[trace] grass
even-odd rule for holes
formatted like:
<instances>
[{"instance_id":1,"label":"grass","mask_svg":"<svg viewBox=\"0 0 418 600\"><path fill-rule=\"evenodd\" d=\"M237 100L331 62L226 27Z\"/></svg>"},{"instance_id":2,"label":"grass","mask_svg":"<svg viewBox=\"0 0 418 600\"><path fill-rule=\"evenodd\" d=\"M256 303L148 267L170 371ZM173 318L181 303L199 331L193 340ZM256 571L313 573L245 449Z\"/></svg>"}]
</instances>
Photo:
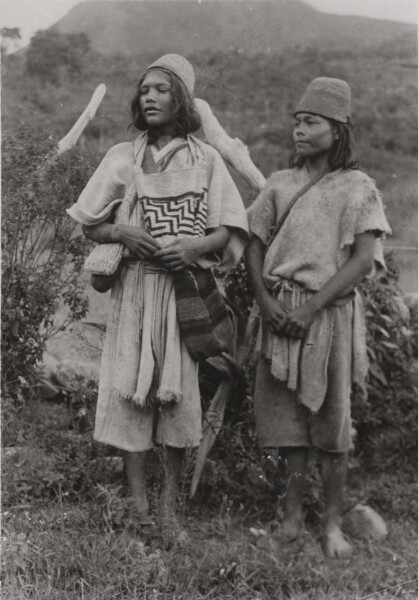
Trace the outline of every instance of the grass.
<instances>
[{"instance_id":1,"label":"grass","mask_svg":"<svg viewBox=\"0 0 418 600\"><path fill-rule=\"evenodd\" d=\"M268 494L253 495L251 502L225 496L218 503L219 492L209 496L201 492L193 502L183 497L181 505L184 523L191 539L190 546L164 549L157 538L151 541L142 538L127 507L119 471L121 462L93 444L90 433L82 434L68 428L72 421L71 408L64 405L37 402L14 418L14 434L7 432L6 443L15 448L24 447L17 455L5 450L3 462L2 584L4 600L101 600L105 599L154 600L345 600L369 597L381 600L415 598L415 566L415 510L416 504L414 475L407 471L365 473L358 462L352 461L346 500L347 507L358 501L367 501L386 519L390 534L384 541L353 540L355 551L350 560L327 561L320 550L318 504L311 499L307 506L307 529L302 545L284 548L280 542L280 530L275 520L272 499ZM155 501L155 484L151 501Z\"/></svg>"},{"instance_id":2,"label":"grass","mask_svg":"<svg viewBox=\"0 0 418 600\"><path fill-rule=\"evenodd\" d=\"M309 530L303 547L291 551L281 548L279 536L272 534L256 537L250 533L248 523L243 523L238 515L189 517L187 527L192 539L190 546L180 552L176 549L166 551L144 544L138 535L129 530L103 530L88 504L69 506L57 502L46 507L16 508L5 512L3 525L4 599L74 600L78 599L93 600L106 598L153 599L249 599L337 600L358 599L373 593L379 598L414 598L414 584L405 583L415 578L414 522L389 522L390 536L383 542L356 541L356 551L351 559L343 561L326 561L319 550L315 532Z\"/></svg>"}]
</instances>

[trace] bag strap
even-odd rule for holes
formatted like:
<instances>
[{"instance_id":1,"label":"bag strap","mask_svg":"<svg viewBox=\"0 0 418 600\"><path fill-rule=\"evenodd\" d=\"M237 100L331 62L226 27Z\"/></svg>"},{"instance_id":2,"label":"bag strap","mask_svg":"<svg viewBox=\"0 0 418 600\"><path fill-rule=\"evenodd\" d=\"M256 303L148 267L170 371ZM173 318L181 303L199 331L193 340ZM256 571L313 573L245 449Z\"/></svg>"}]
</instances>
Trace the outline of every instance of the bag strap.
<instances>
[{"instance_id":1,"label":"bag strap","mask_svg":"<svg viewBox=\"0 0 418 600\"><path fill-rule=\"evenodd\" d=\"M315 184L324 176L330 172L328 168L319 173L294 195L285 209L275 227L272 234L269 245L271 244L277 235L295 204L299 198L303 195Z\"/></svg>"}]
</instances>

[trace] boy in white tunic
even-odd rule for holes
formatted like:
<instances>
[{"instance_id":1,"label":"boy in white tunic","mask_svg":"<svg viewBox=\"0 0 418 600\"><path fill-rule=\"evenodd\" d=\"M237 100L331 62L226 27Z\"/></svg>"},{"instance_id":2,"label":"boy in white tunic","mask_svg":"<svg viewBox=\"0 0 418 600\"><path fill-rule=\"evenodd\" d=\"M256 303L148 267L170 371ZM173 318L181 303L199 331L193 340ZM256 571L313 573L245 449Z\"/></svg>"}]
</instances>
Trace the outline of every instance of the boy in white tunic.
<instances>
[{"instance_id":1,"label":"boy in white tunic","mask_svg":"<svg viewBox=\"0 0 418 600\"><path fill-rule=\"evenodd\" d=\"M193 360L180 336L172 272L181 270L191 265L207 268L215 264L222 269L232 266L240 259L247 237L247 219L241 198L219 154L211 147L189 135L201 125L193 102L194 72L189 62L179 55L171 54L162 57L150 66L140 80L131 107L134 126L142 132L134 142L119 144L110 149L69 214L84 225L85 235L99 243L120 242L128 253L115 275L107 277L95 276L95 286L100 292L112 287L112 311L108 322L102 361L94 439L126 450L126 470L133 502L142 525L152 524L146 492L145 467L146 451L153 447L154 442L166 446L168 471L162 492L163 527L177 528L174 507L177 487L181 474L185 448L198 446L201 438L201 412L198 382L198 364ZM113 211L122 201L131 205L130 225L112 224L109 220Z\"/></svg>"},{"instance_id":2,"label":"boy in white tunic","mask_svg":"<svg viewBox=\"0 0 418 600\"><path fill-rule=\"evenodd\" d=\"M317 78L309 85L295 112L294 140L295 150L290 169L271 174L264 189L249 210L251 240L246 252L247 267L262 318L258 346L260 353L257 367L254 404L256 423L261 444L266 448L280 448L280 456L286 461L288 478L283 533L286 540L295 540L303 530L302 501L309 446L319 449L324 492L323 547L328 556L344 556L352 550L341 531L342 498L347 466L347 454L350 447L350 391L353 380L364 387L367 364L364 317L360 298L354 287L372 270L378 236L390 232L383 210L381 199L373 181L355 167L352 154L352 131L350 119L350 89L345 81L329 78ZM294 196L312 181L316 181L296 201L277 232L275 228Z\"/></svg>"}]
</instances>

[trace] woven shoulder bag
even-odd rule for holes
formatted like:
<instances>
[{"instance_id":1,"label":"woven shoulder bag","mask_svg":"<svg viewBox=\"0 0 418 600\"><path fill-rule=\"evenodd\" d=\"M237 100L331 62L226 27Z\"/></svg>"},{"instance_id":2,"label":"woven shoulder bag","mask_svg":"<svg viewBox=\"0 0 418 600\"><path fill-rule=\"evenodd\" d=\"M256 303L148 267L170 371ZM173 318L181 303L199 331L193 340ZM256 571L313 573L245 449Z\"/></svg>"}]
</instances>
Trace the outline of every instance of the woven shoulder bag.
<instances>
[{"instance_id":1,"label":"woven shoulder bag","mask_svg":"<svg viewBox=\"0 0 418 600\"><path fill-rule=\"evenodd\" d=\"M203 361L208 358L230 350L233 337L233 326L227 307L219 290L214 276L210 269L204 269L189 267L183 270L173 273L178 320L181 336L192 358L196 361Z\"/></svg>"},{"instance_id":2,"label":"woven shoulder bag","mask_svg":"<svg viewBox=\"0 0 418 600\"><path fill-rule=\"evenodd\" d=\"M93 274L109 276L115 273L122 259L124 252L124 248L123 244L117 243L102 243L96 244L85 261L84 266L85 270ZM131 213L136 201L136 190L132 187L128 192L116 211L114 224L129 224Z\"/></svg>"}]
</instances>

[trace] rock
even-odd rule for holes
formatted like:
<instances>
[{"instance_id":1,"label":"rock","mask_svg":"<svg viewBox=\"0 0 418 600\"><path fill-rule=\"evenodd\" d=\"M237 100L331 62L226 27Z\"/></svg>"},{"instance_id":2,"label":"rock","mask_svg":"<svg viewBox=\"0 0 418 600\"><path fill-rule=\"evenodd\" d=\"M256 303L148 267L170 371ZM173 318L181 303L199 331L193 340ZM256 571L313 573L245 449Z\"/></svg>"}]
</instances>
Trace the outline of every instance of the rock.
<instances>
[{"instance_id":1,"label":"rock","mask_svg":"<svg viewBox=\"0 0 418 600\"><path fill-rule=\"evenodd\" d=\"M381 516L373 509L366 505L358 504L344 515L343 523L344 527L349 533L355 537L376 539L376 540L385 538L388 534L388 530L385 522Z\"/></svg>"},{"instance_id":2,"label":"rock","mask_svg":"<svg viewBox=\"0 0 418 600\"><path fill-rule=\"evenodd\" d=\"M69 390L73 390L78 388L80 384L80 380L91 380L98 381L99 377L99 364L92 362L80 362L68 359L66 359L57 364L54 375L58 384L64 388Z\"/></svg>"},{"instance_id":3,"label":"rock","mask_svg":"<svg viewBox=\"0 0 418 600\"><path fill-rule=\"evenodd\" d=\"M418 305L418 293L409 293L407 294L406 294L404 299L406 306L410 309L408 310L416 309Z\"/></svg>"},{"instance_id":4,"label":"rock","mask_svg":"<svg viewBox=\"0 0 418 600\"><path fill-rule=\"evenodd\" d=\"M39 394L44 399L55 399L63 391L73 391L78 389L82 380L92 381L99 381L100 363L97 361L82 360L81 356L79 361L69 359L59 360L53 355L46 352L43 357L43 363L41 367L41 376L39 380Z\"/></svg>"},{"instance_id":5,"label":"rock","mask_svg":"<svg viewBox=\"0 0 418 600\"><path fill-rule=\"evenodd\" d=\"M262 528L257 528L251 527L250 526L249 531L254 537L266 536L268 534L267 530L266 530Z\"/></svg>"},{"instance_id":6,"label":"rock","mask_svg":"<svg viewBox=\"0 0 418 600\"><path fill-rule=\"evenodd\" d=\"M71 391L79 389L81 380L99 380L100 364L105 329L106 315L109 308L110 294L97 294L89 285L89 276L84 274L86 285L86 292L89 297L89 310L86 320L74 323L68 329L59 332L47 340L46 349L40 366L39 395L45 399L54 399L64 390ZM63 323L68 312L68 307L61 306L55 316L58 323Z\"/></svg>"},{"instance_id":7,"label":"rock","mask_svg":"<svg viewBox=\"0 0 418 600\"><path fill-rule=\"evenodd\" d=\"M19 458L19 454L22 450L22 447L14 446L12 447L4 447L2 450L2 459L17 462L18 458Z\"/></svg>"}]
</instances>

